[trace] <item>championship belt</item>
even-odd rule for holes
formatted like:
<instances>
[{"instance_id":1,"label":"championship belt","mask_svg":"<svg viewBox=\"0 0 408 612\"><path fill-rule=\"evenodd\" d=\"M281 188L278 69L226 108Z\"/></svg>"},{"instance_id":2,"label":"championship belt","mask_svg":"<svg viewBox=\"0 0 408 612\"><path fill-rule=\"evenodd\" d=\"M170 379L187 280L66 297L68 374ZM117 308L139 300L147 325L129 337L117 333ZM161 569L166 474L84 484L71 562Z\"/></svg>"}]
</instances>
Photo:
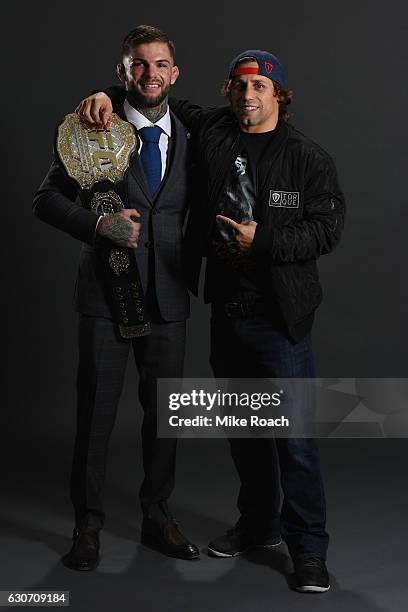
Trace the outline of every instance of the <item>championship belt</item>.
<instances>
[{"instance_id":1,"label":"championship belt","mask_svg":"<svg viewBox=\"0 0 408 612\"><path fill-rule=\"evenodd\" d=\"M57 151L69 177L76 181L81 190L80 197L85 206L99 215L113 214L125 208L120 196L113 188L109 188L109 183L117 187L123 180L125 172L129 166L130 156L137 146L138 138L132 126L119 118L116 114L112 114L109 130L97 130L86 127L76 114L69 114L58 128ZM105 285L110 295L113 308L114 319L118 323L121 336L127 338L143 336L150 333L151 327L146 307L140 276L133 249L116 246L106 238L95 243L95 249L102 261Z\"/></svg>"}]
</instances>

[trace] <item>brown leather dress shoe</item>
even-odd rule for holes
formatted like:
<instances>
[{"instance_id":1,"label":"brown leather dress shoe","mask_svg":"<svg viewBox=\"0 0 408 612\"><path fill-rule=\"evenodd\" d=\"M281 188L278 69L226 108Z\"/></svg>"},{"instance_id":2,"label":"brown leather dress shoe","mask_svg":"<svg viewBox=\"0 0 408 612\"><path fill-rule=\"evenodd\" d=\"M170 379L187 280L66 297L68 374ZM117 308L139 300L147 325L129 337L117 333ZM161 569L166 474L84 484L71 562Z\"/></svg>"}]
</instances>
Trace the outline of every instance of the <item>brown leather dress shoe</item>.
<instances>
[{"instance_id":1,"label":"brown leather dress shoe","mask_svg":"<svg viewBox=\"0 0 408 612\"><path fill-rule=\"evenodd\" d=\"M199 555L199 549L186 538L179 530L177 522L173 519L164 519L159 521L155 521L145 517L143 520L141 534L141 543L160 552L170 556L188 560L198 559Z\"/></svg>"},{"instance_id":2,"label":"brown leather dress shoe","mask_svg":"<svg viewBox=\"0 0 408 612\"><path fill-rule=\"evenodd\" d=\"M65 566L79 571L90 571L96 569L100 560L100 550L99 536L97 532L91 532L81 531L76 527L73 532L73 544L71 550L62 559Z\"/></svg>"}]
</instances>

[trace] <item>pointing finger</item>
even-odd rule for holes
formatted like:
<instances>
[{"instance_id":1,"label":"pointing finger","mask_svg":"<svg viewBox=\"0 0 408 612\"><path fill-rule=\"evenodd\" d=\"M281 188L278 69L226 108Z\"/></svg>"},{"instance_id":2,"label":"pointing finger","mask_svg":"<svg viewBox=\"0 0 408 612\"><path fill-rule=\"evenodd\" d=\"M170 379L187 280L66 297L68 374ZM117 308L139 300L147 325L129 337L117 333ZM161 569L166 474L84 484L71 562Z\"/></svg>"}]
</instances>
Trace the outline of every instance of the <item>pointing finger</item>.
<instances>
[{"instance_id":1,"label":"pointing finger","mask_svg":"<svg viewBox=\"0 0 408 612\"><path fill-rule=\"evenodd\" d=\"M223 222L227 224L231 227L236 230L239 230L240 228L240 224L229 218L225 216L221 215L216 215L217 220L221 220Z\"/></svg>"}]
</instances>

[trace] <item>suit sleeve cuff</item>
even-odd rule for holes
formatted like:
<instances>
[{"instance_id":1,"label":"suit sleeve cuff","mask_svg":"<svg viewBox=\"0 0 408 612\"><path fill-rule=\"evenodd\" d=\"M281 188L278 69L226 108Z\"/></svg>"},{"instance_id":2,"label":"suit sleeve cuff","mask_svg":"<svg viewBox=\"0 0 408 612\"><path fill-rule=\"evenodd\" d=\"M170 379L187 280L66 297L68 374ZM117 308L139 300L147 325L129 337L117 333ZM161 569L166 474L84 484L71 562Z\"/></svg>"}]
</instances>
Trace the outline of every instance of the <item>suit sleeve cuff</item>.
<instances>
[{"instance_id":1,"label":"suit sleeve cuff","mask_svg":"<svg viewBox=\"0 0 408 612\"><path fill-rule=\"evenodd\" d=\"M98 226L100 222L103 217L103 215L99 215L98 220L97 218L96 224L94 229L93 240L92 246L95 246L95 244L97 241L99 236L97 230L98 230Z\"/></svg>"},{"instance_id":2,"label":"suit sleeve cuff","mask_svg":"<svg viewBox=\"0 0 408 612\"><path fill-rule=\"evenodd\" d=\"M254 239L252 243L251 250L252 253L260 255L269 253L271 249L273 240L273 229L270 228L264 225L258 224L255 231Z\"/></svg>"}]
</instances>

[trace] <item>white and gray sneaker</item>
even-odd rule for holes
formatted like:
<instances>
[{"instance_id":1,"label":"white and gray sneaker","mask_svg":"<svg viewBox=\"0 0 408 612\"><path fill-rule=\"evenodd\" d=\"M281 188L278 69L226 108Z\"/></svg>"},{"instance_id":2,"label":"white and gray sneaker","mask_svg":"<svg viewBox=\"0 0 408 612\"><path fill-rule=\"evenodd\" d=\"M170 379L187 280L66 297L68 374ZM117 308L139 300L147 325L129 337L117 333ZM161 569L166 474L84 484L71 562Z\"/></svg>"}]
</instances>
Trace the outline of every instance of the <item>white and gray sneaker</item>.
<instances>
[{"instance_id":1,"label":"white and gray sneaker","mask_svg":"<svg viewBox=\"0 0 408 612\"><path fill-rule=\"evenodd\" d=\"M305 593L320 593L328 591L330 588L330 584L329 575L324 560L318 556L313 554L308 555L302 555L301 557L293 559L295 569L296 581L296 590Z\"/></svg>"}]
</instances>

